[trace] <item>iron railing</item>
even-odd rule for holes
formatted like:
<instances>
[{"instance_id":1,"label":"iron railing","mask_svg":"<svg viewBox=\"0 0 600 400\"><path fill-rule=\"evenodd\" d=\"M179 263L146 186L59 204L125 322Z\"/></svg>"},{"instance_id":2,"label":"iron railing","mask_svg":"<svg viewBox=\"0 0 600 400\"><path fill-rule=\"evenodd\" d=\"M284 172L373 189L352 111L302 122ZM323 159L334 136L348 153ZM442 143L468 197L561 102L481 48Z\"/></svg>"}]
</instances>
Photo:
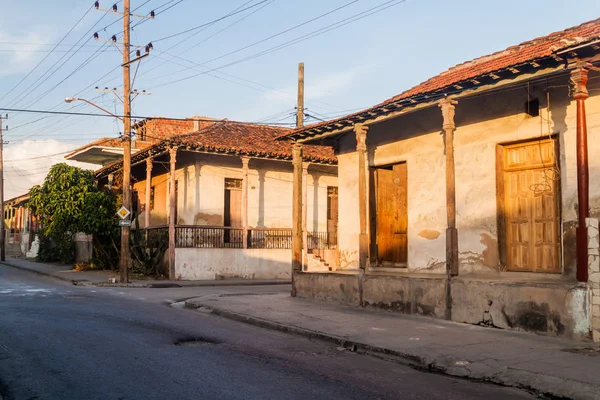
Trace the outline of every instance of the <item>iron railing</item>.
<instances>
[{"instance_id":1,"label":"iron railing","mask_svg":"<svg viewBox=\"0 0 600 400\"><path fill-rule=\"evenodd\" d=\"M248 230L248 248L263 249L292 249L292 229L284 228L254 228Z\"/></svg>"},{"instance_id":2,"label":"iron railing","mask_svg":"<svg viewBox=\"0 0 600 400\"><path fill-rule=\"evenodd\" d=\"M235 228L219 226L176 226L176 239L175 248L243 248L244 244L243 240L244 230L240 228Z\"/></svg>"},{"instance_id":3,"label":"iron railing","mask_svg":"<svg viewBox=\"0 0 600 400\"><path fill-rule=\"evenodd\" d=\"M307 237L307 250L320 249L335 249L337 246L337 236L336 232L308 232Z\"/></svg>"},{"instance_id":4,"label":"iron railing","mask_svg":"<svg viewBox=\"0 0 600 400\"><path fill-rule=\"evenodd\" d=\"M292 228L248 228L246 238L244 238L244 229L219 226L176 226L175 248L236 248L240 249L245 247L244 239L246 239L247 248L260 249L292 249ZM307 250L320 249L335 249L337 245L337 236L335 232L307 232ZM168 226L163 226L147 228L148 247L157 247L161 243L168 242Z\"/></svg>"}]
</instances>

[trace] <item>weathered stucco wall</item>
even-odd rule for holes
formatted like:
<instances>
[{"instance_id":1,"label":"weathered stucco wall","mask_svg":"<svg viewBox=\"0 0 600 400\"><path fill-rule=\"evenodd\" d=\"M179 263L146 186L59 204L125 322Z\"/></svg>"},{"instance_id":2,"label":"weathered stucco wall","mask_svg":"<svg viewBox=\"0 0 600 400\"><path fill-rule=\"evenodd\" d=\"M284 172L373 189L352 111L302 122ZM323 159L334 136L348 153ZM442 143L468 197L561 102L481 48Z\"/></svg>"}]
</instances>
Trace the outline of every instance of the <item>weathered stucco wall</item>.
<instances>
[{"instance_id":1,"label":"weathered stucco wall","mask_svg":"<svg viewBox=\"0 0 600 400\"><path fill-rule=\"evenodd\" d=\"M566 284L550 283L487 281L464 279L452 279L452 321L461 322L505 329L519 330L556 336L563 336L578 339L588 337L590 328L586 286L579 284Z\"/></svg>"},{"instance_id":2,"label":"weathered stucco wall","mask_svg":"<svg viewBox=\"0 0 600 400\"><path fill-rule=\"evenodd\" d=\"M221 226L224 222L224 186L226 178L243 179L242 163L239 157L215 156L196 153L179 153L176 174L178 188L177 208L178 212L178 225L208 225ZM248 187L248 222L250 227L292 228L292 185L293 171L290 163L277 161L251 159L249 164ZM307 192L307 230L312 231L327 231L327 186L337 186L336 166L322 166L313 164L308 167ZM154 187L154 207L151 212L151 226L168 224L168 173L162 165L154 165L152 183ZM140 176L134 186L138 192L140 203L145 205L145 177ZM143 212L140 216L140 225L145 226Z\"/></svg>"},{"instance_id":3,"label":"weathered stucco wall","mask_svg":"<svg viewBox=\"0 0 600 400\"><path fill-rule=\"evenodd\" d=\"M496 145L546 137L550 134L558 134L560 171L562 242L561 261L566 279L573 279L575 264L575 237L577 193L576 178L576 103L569 97L568 80L566 76L539 86L531 85L529 95L521 90L511 90L459 100L456 111L455 153L457 220L460 274L496 275L503 272L499 259L497 220ZM408 271L443 273L445 269L445 231L446 227L445 164L441 111L435 106L370 126L367 138L370 166L379 166L401 162L407 162L408 181ZM340 185L339 193L340 209L339 238L341 267L357 267L358 229L357 157L353 131L341 138L338 150ZM592 217L600 217L600 158L591 156L600 153L600 141L593 139L600 130L600 114L593 111L600 109L600 95L593 93L586 103L587 111L590 163L590 205ZM540 116L534 117L525 114L525 102L530 98L538 98L540 102ZM549 114L546 93L547 85L550 95L550 110ZM344 255L351 255L350 261L343 265Z\"/></svg>"},{"instance_id":4,"label":"weathered stucco wall","mask_svg":"<svg viewBox=\"0 0 600 400\"><path fill-rule=\"evenodd\" d=\"M446 310L446 304L445 285L446 279L432 276L424 278L409 277L373 276L366 275L364 280L363 287L364 292L363 297L364 306L399 312L407 314L416 314L420 315L440 318L444 318Z\"/></svg>"},{"instance_id":5,"label":"weathered stucco wall","mask_svg":"<svg viewBox=\"0 0 600 400\"><path fill-rule=\"evenodd\" d=\"M328 301L355 306L359 305L358 275L346 273L345 274L317 273L308 273L296 272L294 275L294 284L297 293L297 297L324 301Z\"/></svg>"},{"instance_id":6,"label":"weathered stucco wall","mask_svg":"<svg viewBox=\"0 0 600 400\"><path fill-rule=\"evenodd\" d=\"M178 280L211 280L234 279L291 279L291 251L283 249L176 249L175 275Z\"/></svg>"}]
</instances>

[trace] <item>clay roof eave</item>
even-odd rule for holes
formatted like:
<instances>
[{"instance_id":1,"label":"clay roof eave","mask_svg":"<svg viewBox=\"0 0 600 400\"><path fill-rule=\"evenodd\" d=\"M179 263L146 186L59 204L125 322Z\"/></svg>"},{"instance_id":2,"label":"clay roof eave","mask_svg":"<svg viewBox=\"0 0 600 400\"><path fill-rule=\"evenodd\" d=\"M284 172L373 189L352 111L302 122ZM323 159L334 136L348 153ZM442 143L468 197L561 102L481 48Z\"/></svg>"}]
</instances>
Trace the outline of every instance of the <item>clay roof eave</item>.
<instances>
[{"instance_id":1,"label":"clay roof eave","mask_svg":"<svg viewBox=\"0 0 600 400\"><path fill-rule=\"evenodd\" d=\"M510 72L516 77L528 72L521 71L522 66L528 66L541 69L547 68L549 63L556 67L564 63L563 70L567 67L564 59L577 57L582 50L596 48L595 44L600 40L600 18L569 29L527 42L493 54L459 65L373 107L333 120L310 125L280 137L279 140L292 140L301 143L311 143L317 140L347 132L356 123L373 123L373 121L395 116L408 106L413 106L418 103L431 103L449 95L456 97L464 96L464 92L484 86L493 91L493 85L480 82L480 78L491 77L498 79L499 74ZM546 50L538 51L537 56L529 56L528 52L537 47L546 46ZM489 62L503 64L498 69L491 69L485 64ZM435 81L449 80L448 84L436 87ZM582 38L574 35L584 31L589 35ZM463 74L465 79L455 79L451 77ZM511 63L510 59L516 55L518 62ZM477 75L468 71L484 70ZM498 60L504 57L508 58L509 62ZM420 90L431 86L433 90Z\"/></svg>"}]
</instances>

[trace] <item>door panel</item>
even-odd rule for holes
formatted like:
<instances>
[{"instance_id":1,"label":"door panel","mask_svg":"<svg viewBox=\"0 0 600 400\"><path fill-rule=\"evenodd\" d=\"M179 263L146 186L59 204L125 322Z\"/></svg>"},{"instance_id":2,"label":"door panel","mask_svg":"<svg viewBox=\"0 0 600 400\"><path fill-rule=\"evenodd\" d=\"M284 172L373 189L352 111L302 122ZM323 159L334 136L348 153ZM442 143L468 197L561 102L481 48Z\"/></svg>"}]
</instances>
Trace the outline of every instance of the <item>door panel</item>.
<instances>
[{"instance_id":1,"label":"door panel","mask_svg":"<svg viewBox=\"0 0 600 400\"><path fill-rule=\"evenodd\" d=\"M378 168L375 175L376 185L376 227L377 257L379 263L404 264L407 260L407 209L406 164L398 164L391 167Z\"/></svg>"},{"instance_id":2,"label":"door panel","mask_svg":"<svg viewBox=\"0 0 600 400\"><path fill-rule=\"evenodd\" d=\"M507 269L515 271L560 272L559 253L559 185L557 169L554 160L554 144L551 139L506 147L504 153L504 173L507 263Z\"/></svg>"}]
</instances>

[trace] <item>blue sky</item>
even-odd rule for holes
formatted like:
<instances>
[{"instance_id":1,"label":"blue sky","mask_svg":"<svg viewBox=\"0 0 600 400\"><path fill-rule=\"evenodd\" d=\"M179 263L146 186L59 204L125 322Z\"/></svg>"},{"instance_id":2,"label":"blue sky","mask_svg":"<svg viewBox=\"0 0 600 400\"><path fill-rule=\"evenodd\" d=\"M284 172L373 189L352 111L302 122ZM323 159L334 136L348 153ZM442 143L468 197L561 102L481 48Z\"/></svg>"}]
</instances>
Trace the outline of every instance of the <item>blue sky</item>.
<instances>
[{"instance_id":1,"label":"blue sky","mask_svg":"<svg viewBox=\"0 0 600 400\"><path fill-rule=\"evenodd\" d=\"M131 40L140 46L152 42L155 50L140 65L135 88L153 93L135 100L133 110L135 115L183 117L197 115L247 121L290 122L295 102L297 62L305 62L307 113L323 119L370 106L401 92L454 65L600 16L600 2L592 0L529 2L510 0L499 2L468 0L407 0L403 2L383 0L306 0L302 2L286 0L181 0L132 0L132 8L140 7L137 13L146 14L157 8L157 18L135 28ZM113 95L95 91L94 86L121 88L120 68L121 54L114 48L92 39L93 31L116 21L118 16L92 10L75 26L94 2L69 0L3 2L0 16L0 99L0 107L97 112L83 103L64 104L64 97L76 95L97 101L101 105L121 114L121 104ZM119 123L108 118L51 116L10 112L7 152L7 196L18 194L43 178L48 165L61 159L61 154L45 159L31 158L61 153L100 137L116 137L122 129ZM309 34L383 4L394 5L382 11L300 42L254 58L257 54ZM207 27L164 40L160 39L203 24L244 8L248 9ZM259 44L255 43L338 8L335 12ZM98 34L103 38L122 33L118 22ZM46 60L13 91L9 92L46 56ZM53 53L48 53L73 26L73 30ZM67 52L82 38L78 52ZM102 8L110 8L113 2L101 1ZM179 82L174 81L204 72L211 71Z\"/></svg>"}]
</instances>

